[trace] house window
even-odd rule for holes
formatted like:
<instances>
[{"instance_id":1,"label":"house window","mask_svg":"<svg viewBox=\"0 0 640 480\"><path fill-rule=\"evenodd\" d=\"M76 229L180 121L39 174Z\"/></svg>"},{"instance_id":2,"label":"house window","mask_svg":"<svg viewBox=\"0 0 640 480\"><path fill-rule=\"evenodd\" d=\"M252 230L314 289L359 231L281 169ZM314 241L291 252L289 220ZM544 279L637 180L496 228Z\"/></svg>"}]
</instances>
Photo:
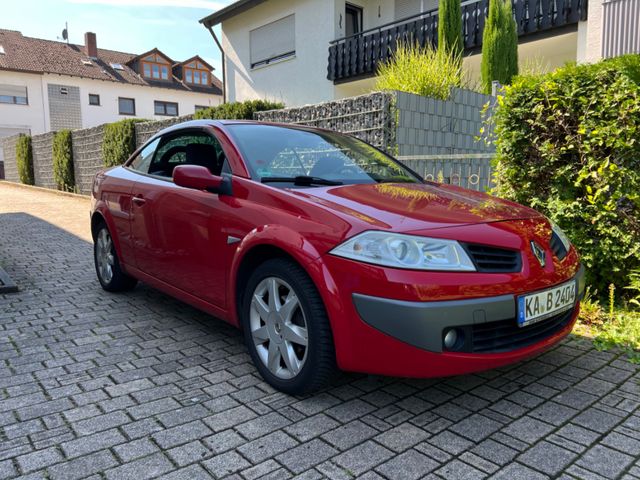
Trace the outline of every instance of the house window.
<instances>
[{"instance_id":1,"label":"house window","mask_svg":"<svg viewBox=\"0 0 640 480\"><path fill-rule=\"evenodd\" d=\"M121 115L135 115L135 101L133 98L129 98L119 97L118 99L119 113Z\"/></svg>"},{"instance_id":2,"label":"house window","mask_svg":"<svg viewBox=\"0 0 640 480\"><path fill-rule=\"evenodd\" d=\"M204 110L210 108L207 106L199 105L195 105L195 111L197 111Z\"/></svg>"},{"instance_id":3,"label":"house window","mask_svg":"<svg viewBox=\"0 0 640 480\"><path fill-rule=\"evenodd\" d=\"M250 62L252 68L263 65L266 65L274 61L290 57L295 55L295 15L291 15L284 18L250 31Z\"/></svg>"},{"instance_id":4,"label":"house window","mask_svg":"<svg viewBox=\"0 0 640 480\"><path fill-rule=\"evenodd\" d=\"M395 12L395 20L401 20L418 14L427 11L438 8L438 3L431 0L395 0L394 8Z\"/></svg>"},{"instance_id":5,"label":"house window","mask_svg":"<svg viewBox=\"0 0 640 480\"><path fill-rule=\"evenodd\" d=\"M93 105L98 106L100 105L100 96L97 94L89 94L89 105Z\"/></svg>"},{"instance_id":6,"label":"house window","mask_svg":"<svg viewBox=\"0 0 640 480\"><path fill-rule=\"evenodd\" d=\"M345 6L345 35L350 36L362 32L363 28L363 8L347 3Z\"/></svg>"},{"instance_id":7,"label":"house window","mask_svg":"<svg viewBox=\"0 0 640 480\"><path fill-rule=\"evenodd\" d=\"M184 66L184 78L186 83L200 85L209 85L209 77L208 68L202 63L198 61L194 61L189 63Z\"/></svg>"},{"instance_id":8,"label":"house window","mask_svg":"<svg viewBox=\"0 0 640 480\"><path fill-rule=\"evenodd\" d=\"M23 105L28 105L27 89L26 87L9 85L0 85L0 103Z\"/></svg>"},{"instance_id":9,"label":"house window","mask_svg":"<svg viewBox=\"0 0 640 480\"><path fill-rule=\"evenodd\" d=\"M154 101L154 111L156 115L171 116L178 116L178 104L173 102L158 101Z\"/></svg>"},{"instance_id":10,"label":"house window","mask_svg":"<svg viewBox=\"0 0 640 480\"><path fill-rule=\"evenodd\" d=\"M141 61L143 76L147 78L162 80L169 80L169 63L163 56L156 54L145 56Z\"/></svg>"}]
</instances>

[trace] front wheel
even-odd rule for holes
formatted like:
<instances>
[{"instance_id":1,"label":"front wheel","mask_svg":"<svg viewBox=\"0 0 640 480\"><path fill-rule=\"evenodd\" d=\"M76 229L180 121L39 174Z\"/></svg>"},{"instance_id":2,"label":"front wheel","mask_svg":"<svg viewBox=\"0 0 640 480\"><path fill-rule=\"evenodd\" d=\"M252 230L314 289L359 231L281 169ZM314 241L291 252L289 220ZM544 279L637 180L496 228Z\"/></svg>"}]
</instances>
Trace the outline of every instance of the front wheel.
<instances>
[{"instance_id":1,"label":"front wheel","mask_svg":"<svg viewBox=\"0 0 640 480\"><path fill-rule=\"evenodd\" d=\"M122 271L111 235L106 225L103 222L98 228L94 244L94 260L97 276L102 287L105 291L116 292L129 290L135 287L137 280L127 275Z\"/></svg>"},{"instance_id":2,"label":"front wheel","mask_svg":"<svg viewBox=\"0 0 640 480\"><path fill-rule=\"evenodd\" d=\"M326 384L335 370L335 354L330 326L322 300L309 276L294 262L284 259L273 259L264 263L257 268L248 281L241 312L245 341L255 364L264 379L275 388L289 394L300 394L314 391Z\"/></svg>"}]
</instances>

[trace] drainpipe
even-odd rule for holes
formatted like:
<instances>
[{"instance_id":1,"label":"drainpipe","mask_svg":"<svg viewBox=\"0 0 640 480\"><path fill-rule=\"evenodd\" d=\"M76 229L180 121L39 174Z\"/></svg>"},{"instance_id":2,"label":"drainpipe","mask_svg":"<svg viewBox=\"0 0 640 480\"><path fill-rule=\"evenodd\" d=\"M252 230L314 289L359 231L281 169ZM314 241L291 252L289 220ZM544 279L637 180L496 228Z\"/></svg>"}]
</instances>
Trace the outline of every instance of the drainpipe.
<instances>
[{"instance_id":1,"label":"drainpipe","mask_svg":"<svg viewBox=\"0 0 640 480\"><path fill-rule=\"evenodd\" d=\"M223 103L227 103L227 89L226 68L226 64L225 53L220 42L217 37L211 26L206 26L218 47L221 53L222 63L222 71L223 93Z\"/></svg>"}]
</instances>

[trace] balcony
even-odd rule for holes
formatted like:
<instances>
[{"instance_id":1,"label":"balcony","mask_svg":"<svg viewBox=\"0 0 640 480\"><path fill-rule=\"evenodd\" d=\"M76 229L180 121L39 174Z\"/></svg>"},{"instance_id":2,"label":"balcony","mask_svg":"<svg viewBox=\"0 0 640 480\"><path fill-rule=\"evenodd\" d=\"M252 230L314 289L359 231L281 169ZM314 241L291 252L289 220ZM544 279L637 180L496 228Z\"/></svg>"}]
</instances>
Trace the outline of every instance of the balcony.
<instances>
[{"instance_id":1,"label":"balcony","mask_svg":"<svg viewBox=\"0 0 640 480\"><path fill-rule=\"evenodd\" d=\"M368 77L375 75L378 64L392 57L398 42L415 41L422 45L437 45L438 13L437 9L428 11L352 35L332 41L329 47L328 70L327 78L335 83L341 83ZM512 0L514 15L520 37L548 32L554 29L576 25L578 21L586 20L588 0ZM478 50L481 46L485 20L488 12L488 0L462 2L463 43L466 51Z\"/></svg>"}]
</instances>

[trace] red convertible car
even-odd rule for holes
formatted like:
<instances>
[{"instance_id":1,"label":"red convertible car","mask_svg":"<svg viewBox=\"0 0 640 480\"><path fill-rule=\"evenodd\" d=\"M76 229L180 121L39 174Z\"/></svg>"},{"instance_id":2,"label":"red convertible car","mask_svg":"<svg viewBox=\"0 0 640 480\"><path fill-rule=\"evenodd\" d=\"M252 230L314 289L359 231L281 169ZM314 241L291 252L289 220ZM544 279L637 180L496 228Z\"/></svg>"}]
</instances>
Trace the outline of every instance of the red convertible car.
<instances>
[{"instance_id":1,"label":"red convertible car","mask_svg":"<svg viewBox=\"0 0 640 480\"><path fill-rule=\"evenodd\" d=\"M524 359L552 347L572 330L584 290L584 273L576 251L562 231L536 211L514 203L453 186L428 182L383 152L355 138L316 128L237 121L191 121L163 130L138 149L124 165L101 172L94 179L91 218L97 276L106 291L131 290L139 280L241 328L250 353L260 374L274 387L289 393L302 393L322 387L336 368L375 374L417 377L454 375L496 367Z\"/></svg>"}]
</instances>

